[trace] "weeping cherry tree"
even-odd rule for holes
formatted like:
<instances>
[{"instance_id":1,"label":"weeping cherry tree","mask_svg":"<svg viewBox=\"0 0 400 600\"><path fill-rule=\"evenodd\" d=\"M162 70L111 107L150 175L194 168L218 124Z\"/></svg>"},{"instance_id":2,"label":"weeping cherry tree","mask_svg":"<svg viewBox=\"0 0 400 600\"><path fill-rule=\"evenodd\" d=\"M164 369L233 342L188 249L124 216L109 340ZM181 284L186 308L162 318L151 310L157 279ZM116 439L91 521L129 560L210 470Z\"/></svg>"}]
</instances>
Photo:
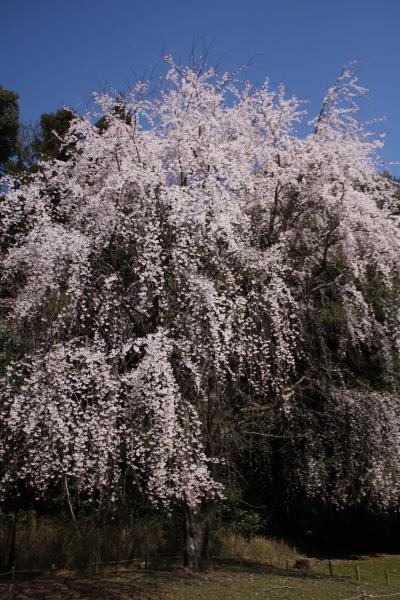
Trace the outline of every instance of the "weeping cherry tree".
<instances>
[{"instance_id":1,"label":"weeping cherry tree","mask_svg":"<svg viewBox=\"0 0 400 600\"><path fill-rule=\"evenodd\" d=\"M350 68L343 71L306 136L297 136L296 127L306 118L303 103L266 83L258 89L210 69L181 68L168 58L169 68L160 92L152 95L147 83L138 82L129 95L99 94L97 115L75 116L63 141L68 160L48 159L28 178L3 178L0 216L2 321L16 349L1 382L1 488L3 500L24 486L40 497L61 488L72 512L80 497L101 505L115 503L127 482L156 507L183 510L186 516L185 562L195 569L208 567L213 516L244 444L257 445L271 429L285 438L290 464L286 486L301 486L308 495L330 496L340 503L368 498L371 502L390 506L399 502L400 460L399 335L399 286L400 230L392 209L393 188L377 169L375 155L381 143L357 121L356 97L364 92ZM360 362L369 369L371 356L377 356L375 368L379 381L360 377Z\"/></svg>"}]
</instances>

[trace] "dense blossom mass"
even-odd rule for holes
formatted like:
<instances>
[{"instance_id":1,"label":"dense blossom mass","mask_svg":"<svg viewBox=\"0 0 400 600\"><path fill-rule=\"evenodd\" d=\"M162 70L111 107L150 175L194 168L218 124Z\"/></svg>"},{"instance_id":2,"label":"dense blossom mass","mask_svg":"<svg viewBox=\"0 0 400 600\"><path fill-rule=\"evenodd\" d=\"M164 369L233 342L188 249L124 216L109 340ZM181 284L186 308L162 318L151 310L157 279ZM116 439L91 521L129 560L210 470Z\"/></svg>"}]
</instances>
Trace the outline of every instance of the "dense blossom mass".
<instances>
[{"instance_id":1,"label":"dense blossom mass","mask_svg":"<svg viewBox=\"0 0 400 600\"><path fill-rule=\"evenodd\" d=\"M116 497L127 481L154 503L168 507L178 501L195 508L202 500L223 496L223 480L242 444L255 444L270 432L285 440L281 451L288 454L287 484L340 503L364 500L386 506L398 503L400 474L400 399L398 395L400 336L399 276L400 234L398 219L393 213L393 187L374 165L374 153L380 144L357 122L355 97L364 92L348 68L329 91L307 137L296 136L296 125L306 119L303 104L286 96L283 87L273 92L267 83L259 89L212 71L178 67L171 61L161 92L152 95L146 84L139 82L128 96L101 94L97 98L100 114L75 118L64 141L67 157L42 162L34 174L3 180L4 195L0 203L3 320L17 350L3 378L1 405L2 496L23 485L41 494L55 486L99 501Z\"/></svg>"}]
</instances>

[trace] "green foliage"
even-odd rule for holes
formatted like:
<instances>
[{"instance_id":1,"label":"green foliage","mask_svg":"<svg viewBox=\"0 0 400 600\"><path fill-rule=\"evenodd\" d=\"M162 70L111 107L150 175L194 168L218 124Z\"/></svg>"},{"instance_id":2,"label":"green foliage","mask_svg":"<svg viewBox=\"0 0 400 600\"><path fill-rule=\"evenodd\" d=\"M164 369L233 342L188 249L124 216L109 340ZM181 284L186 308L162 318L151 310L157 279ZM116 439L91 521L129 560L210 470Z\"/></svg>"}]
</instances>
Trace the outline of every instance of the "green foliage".
<instances>
[{"instance_id":1,"label":"green foliage","mask_svg":"<svg viewBox=\"0 0 400 600\"><path fill-rule=\"evenodd\" d=\"M75 114L70 109L60 109L54 113L45 113L41 115L39 125L36 126L28 123L20 123L19 118L18 94L12 90L7 90L0 86L0 166L6 172L17 175L36 171L38 160L46 160L54 158L60 160L67 160L70 148L62 147L64 137Z\"/></svg>"},{"instance_id":2,"label":"green foliage","mask_svg":"<svg viewBox=\"0 0 400 600\"><path fill-rule=\"evenodd\" d=\"M60 109L54 113L46 113L42 114L40 120L39 135L32 143L32 147L35 153L42 159L49 159L54 158L60 160L67 160L68 156L68 149L62 147L63 138L68 130L72 120L75 116L71 110L67 109Z\"/></svg>"},{"instance_id":3,"label":"green foliage","mask_svg":"<svg viewBox=\"0 0 400 600\"><path fill-rule=\"evenodd\" d=\"M243 508L244 504L240 504L240 499L234 494L222 504L218 506L218 520L221 526L228 526L236 532L248 538L250 538L259 533L265 530L267 523L267 519L258 512L250 507L246 508Z\"/></svg>"},{"instance_id":4,"label":"green foliage","mask_svg":"<svg viewBox=\"0 0 400 600\"><path fill-rule=\"evenodd\" d=\"M17 153L18 147L19 118L18 95L13 91L7 90L0 86L0 166L5 167L8 161Z\"/></svg>"}]
</instances>

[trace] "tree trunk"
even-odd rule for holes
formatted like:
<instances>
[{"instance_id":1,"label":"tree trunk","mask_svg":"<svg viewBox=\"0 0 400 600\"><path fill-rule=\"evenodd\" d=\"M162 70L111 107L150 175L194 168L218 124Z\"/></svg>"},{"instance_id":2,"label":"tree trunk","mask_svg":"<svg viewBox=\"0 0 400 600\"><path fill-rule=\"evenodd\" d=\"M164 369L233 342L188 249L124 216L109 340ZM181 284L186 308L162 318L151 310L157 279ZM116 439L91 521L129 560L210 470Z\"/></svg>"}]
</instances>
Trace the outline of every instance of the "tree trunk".
<instances>
[{"instance_id":1,"label":"tree trunk","mask_svg":"<svg viewBox=\"0 0 400 600\"><path fill-rule=\"evenodd\" d=\"M215 518L216 506L214 501L207 501L197 510L185 505L185 534L184 557L184 566L194 571L200 571L204 572L212 568L212 535Z\"/></svg>"},{"instance_id":2,"label":"tree trunk","mask_svg":"<svg viewBox=\"0 0 400 600\"><path fill-rule=\"evenodd\" d=\"M216 511L216 499L208 499L203 501L199 507L195 509L187 505L185 507L185 533L184 566L195 571L206 571L212 568L212 537L214 528ZM206 430L207 436L206 453L209 458L220 457L222 444L221 437L221 424L223 420L223 405L217 393L217 382L215 369L211 367L208 382L208 396ZM212 461L209 468L213 478L218 479L217 464Z\"/></svg>"},{"instance_id":3,"label":"tree trunk","mask_svg":"<svg viewBox=\"0 0 400 600\"><path fill-rule=\"evenodd\" d=\"M199 541L197 531L196 513L192 507L185 505L185 529L184 552L184 566L194 571L199 571Z\"/></svg>"},{"instance_id":4,"label":"tree trunk","mask_svg":"<svg viewBox=\"0 0 400 600\"><path fill-rule=\"evenodd\" d=\"M215 501L206 501L203 506L202 515L201 540L199 562L199 567L201 571L206 571L213 567L212 546L213 533L215 522L216 506Z\"/></svg>"}]
</instances>

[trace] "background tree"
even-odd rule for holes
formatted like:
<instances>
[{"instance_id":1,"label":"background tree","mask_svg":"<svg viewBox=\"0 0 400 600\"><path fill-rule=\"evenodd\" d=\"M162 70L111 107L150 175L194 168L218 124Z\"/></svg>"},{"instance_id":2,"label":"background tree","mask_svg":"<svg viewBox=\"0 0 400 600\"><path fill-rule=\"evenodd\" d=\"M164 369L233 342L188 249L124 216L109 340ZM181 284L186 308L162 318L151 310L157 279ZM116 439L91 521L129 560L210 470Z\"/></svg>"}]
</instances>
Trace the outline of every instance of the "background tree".
<instances>
[{"instance_id":1,"label":"background tree","mask_svg":"<svg viewBox=\"0 0 400 600\"><path fill-rule=\"evenodd\" d=\"M43 113L40 118L38 130L32 141L32 151L42 160L55 159L62 160L66 160L68 155L68 148L64 143L64 139L68 131L70 125L76 114L70 109L64 108L52 113Z\"/></svg>"},{"instance_id":2,"label":"background tree","mask_svg":"<svg viewBox=\"0 0 400 600\"><path fill-rule=\"evenodd\" d=\"M18 148L19 118L18 95L13 91L7 90L0 86L0 166L4 169L9 160L16 155Z\"/></svg>"}]
</instances>

